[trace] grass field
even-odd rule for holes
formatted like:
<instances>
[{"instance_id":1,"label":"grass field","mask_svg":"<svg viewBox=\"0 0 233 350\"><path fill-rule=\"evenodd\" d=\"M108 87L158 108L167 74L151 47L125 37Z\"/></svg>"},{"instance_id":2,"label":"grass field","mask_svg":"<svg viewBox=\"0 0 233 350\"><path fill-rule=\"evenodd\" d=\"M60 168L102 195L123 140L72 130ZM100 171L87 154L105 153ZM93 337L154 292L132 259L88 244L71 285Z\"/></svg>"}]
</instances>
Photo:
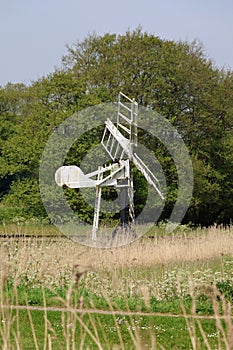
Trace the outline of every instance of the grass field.
<instances>
[{"instance_id":1,"label":"grass field","mask_svg":"<svg viewBox=\"0 0 233 350\"><path fill-rule=\"evenodd\" d=\"M212 228L192 230L187 227L181 227L171 235L166 235L162 227L156 227L150 235L124 247L102 250L79 245L62 236L52 227L40 226L12 225L0 227L1 299L0 343L3 349L169 349L233 349L232 303L233 299L233 229Z\"/></svg>"}]
</instances>

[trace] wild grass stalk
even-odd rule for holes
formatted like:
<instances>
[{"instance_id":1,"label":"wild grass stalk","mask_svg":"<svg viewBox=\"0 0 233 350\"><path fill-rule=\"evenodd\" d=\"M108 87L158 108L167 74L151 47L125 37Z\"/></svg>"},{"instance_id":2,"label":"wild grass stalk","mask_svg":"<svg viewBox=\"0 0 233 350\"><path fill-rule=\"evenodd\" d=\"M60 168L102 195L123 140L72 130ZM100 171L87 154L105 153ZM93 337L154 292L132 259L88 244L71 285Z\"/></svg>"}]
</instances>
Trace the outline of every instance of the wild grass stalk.
<instances>
[{"instance_id":1,"label":"wild grass stalk","mask_svg":"<svg viewBox=\"0 0 233 350\"><path fill-rule=\"evenodd\" d=\"M35 325L34 325L31 313L28 307L27 310L28 317L30 321L30 325L32 333L33 343L34 341L34 346L36 350L39 350L38 342L35 329ZM26 308L29 305L28 302L27 294L25 292Z\"/></svg>"},{"instance_id":2,"label":"wild grass stalk","mask_svg":"<svg viewBox=\"0 0 233 350\"><path fill-rule=\"evenodd\" d=\"M1 276L0 299L0 344L3 350L16 349L23 349L25 334L22 330L22 311L12 309L11 305L21 305L23 298L30 329L31 341L35 349L62 349L73 350L77 348L86 349L93 347L100 349L119 349L128 350L127 346L136 349L144 349L146 336L147 347L154 349L166 349L168 343L163 343L154 330L152 321L145 333L145 327L141 327L138 316L126 315L122 323L113 311L121 307L121 311L139 310L143 307L148 313L149 321L152 301L172 304L187 297L192 299L191 307L181 306L183 314L178 317L185 320L191 346L195 350L201 350L204 345L208 350L212 348L214 338L217 349L233 349L232 301L233 271L233 230L225 230L214 227L203 232L199 231L166 237L144 238L126 247L101 251L86 247L82 247L66 239L56 240L31 238L20 240L13 238L4 240L0 248ZM211 304L215 322L213 334L209 334L202 320L197 319L199 297L204 294ZM53 325L47 306L51 301L45 292L49 290L55 293L57 289L66 291L65 297L57 296L56 301L64 307L64 311L60 312L59 331ZM37 287L42 290L43 318L43 331L39 331L33 312L38 315L41 311L29 311L29 292ZM97 314L87 313L87 307L98 308L107 308L112 314L108 316L113 324L114 344L108 329L107 318ZM125 345L125 336L131 345ZM22 286L25 292L22 298ZM224 287L221 291L219 285Z\"/></svg>"},{"instance_id":3,"label":"wild grass stalk","mask_svg":"<svg viewBox=\"0 0 233 350\"><path fill-rule=\"evenodd\" d=\"M117 343L112 347L107 330L104 330L103 323L91 314L86 314L84 308L83 313L79 314L76 311L76 307L75 303L61 313L61 322L63 330L63 342L57 342L58 335L48 320L48 316L46 308L46 297L43 293L44 307L44 336L42 346L44 350L49 349L64 349L71 350L76 349L78 343L80 349L87 349L89 341L86 336L88 335L94 345L99 349L121 349L126 350L130 347L125 346L122 331L122 323L118 321L114 312L112 315L118 337ZM232 349L233 330L232 319L232 306L219 291L214 285L212 291L209 295L213 305L215 324L215 333L218 335L216 344L220 350L228 350ZM193 350L202 350L203 343L208 350L213 347L208 339L208 335L204 329L201 322L197 317L197 309L195 296L193 296L191 313L187 313L186 309L182 305L183 315L188 331L191 344ZM19 313L13 316L13 308L6 309L1 307L1 317L4 317L6 327L1 327L2 349L7 350L12 348L23 349L22 344L20 330L14 333L15 318L20 317ZM131 344L131 348L140 350L144 349L145 339L145 335L142 330L139 321L130 314L124 321L124 325L127 329ZM41 341L38 337L42 336L36 330L36 325L33 320L30 309L26 308L31 330L33 347L36 349L40 348ZM147 344L152 349L167 349L156 336L154 332L150 329L146 336ZM111 300L106 296L107 302L111 310L114 310ZM78 329L82 329L82 332L76 333ZM17 298L13 298L16 303ZM95 308L94 303L91 307ZM10 334L14 335L13 339ZM88 317L83 318L84 315Z\"/></svg>"},{"instance_id":4,"label":"wild grass stalk","mask_svg":"<svg viewBox=\"0 0 233 350\"><path fill-rule=\"evenodd\" d=\"M212 285L206 289L208 296L211 301L213 309L215 322L215 335L217 335L217 343L216 345L219 350L233 350L233 336L232 309L232 305L219 290L216 285ZM212 348L207 335L203 328L201 321L196 317L197 313L196 304L196 299L193 295L192 302L192 306L191 315L187 313L185 308L183 304L181 306L182 310L186 323L192 345L193 350L201 349L200 340L197 334L197 329L199 330L204 344L208 350L211 350Z\"/></svg>"}]
</instances>

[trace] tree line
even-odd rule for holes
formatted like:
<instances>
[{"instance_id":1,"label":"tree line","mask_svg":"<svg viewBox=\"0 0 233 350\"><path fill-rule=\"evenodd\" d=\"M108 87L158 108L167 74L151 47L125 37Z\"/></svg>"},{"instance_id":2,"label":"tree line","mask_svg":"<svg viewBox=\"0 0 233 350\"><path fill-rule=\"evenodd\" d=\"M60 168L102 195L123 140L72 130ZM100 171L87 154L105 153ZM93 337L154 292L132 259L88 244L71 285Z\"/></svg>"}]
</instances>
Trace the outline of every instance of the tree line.
<instances>
[{"instance_id":1,"label":"tree line","mask_svg":"<svg viewBox=\"0 0 233 350\"><path fill-rule=\"evenodd\" d=\"M74 113L78 113L88 107L115 101L120 90L130 97L134 97L139 104L164 116L179 132L189 151L193 166L194 176L194 188L191 204L182 222L208 226L215 223L228 225L232 222L233 204L233 189L232 184L233 162L233 74L231 70L217 68L211 59L205 56L203 46L198 42L180 42L168 41L137 29L121 35L107 33L103 36L91 35L67 48L68 52L61 60L61 66L52 73L33 82L29 85L9 83L0 89L0 115L1 119L0 130L0 221L10 221L17 217L32 218L46 218L46 213L41 200L39 188L39 168L42 152L50 135L59 124ZM160 220L167 220L177 197L177 173L171 156L159 141L154 138L148 140L141 129L138 136L158 159L164 171L167 184L167 201ZM67 164L79 164L88 151L90 146L99 142L102 129L100 128L73 146L67 157ZM93 210L86 205L79 191L66 191L68 200L83 220L92 222ZM147 190L144 179L135 170L136 192L136 211L140 212L146 197ZM108 198L114 197L115 192L107 188L103 193Z\"/></svg>"}]
</instances>

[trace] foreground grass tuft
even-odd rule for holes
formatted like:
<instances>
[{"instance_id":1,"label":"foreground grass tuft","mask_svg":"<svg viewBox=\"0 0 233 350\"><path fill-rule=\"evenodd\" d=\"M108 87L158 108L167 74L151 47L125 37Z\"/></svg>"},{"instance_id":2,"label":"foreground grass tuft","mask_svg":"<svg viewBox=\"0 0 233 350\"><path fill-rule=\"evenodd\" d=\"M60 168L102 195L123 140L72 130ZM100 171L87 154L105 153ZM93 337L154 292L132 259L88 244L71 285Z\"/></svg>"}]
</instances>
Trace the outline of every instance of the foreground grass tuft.
<instances>
[{"instance_id":1,"label":"foreground grass tuft","mask_svg":"<svg viewBox=\"0 0 233 350\"><path fill-rule=\"evenodd\" d=\"M0 247L1 274L0 303L0 345L2 349L127 349L233 349L232 305L233 291L233 258L232 246L233 236L232 231L214 228L208 230L191 232L181 231L172 236L156 235L153 239L143 238L132 245L116 249L102 251L80 246L64 238L4 238Z\"/></svg>"}]
</instances>

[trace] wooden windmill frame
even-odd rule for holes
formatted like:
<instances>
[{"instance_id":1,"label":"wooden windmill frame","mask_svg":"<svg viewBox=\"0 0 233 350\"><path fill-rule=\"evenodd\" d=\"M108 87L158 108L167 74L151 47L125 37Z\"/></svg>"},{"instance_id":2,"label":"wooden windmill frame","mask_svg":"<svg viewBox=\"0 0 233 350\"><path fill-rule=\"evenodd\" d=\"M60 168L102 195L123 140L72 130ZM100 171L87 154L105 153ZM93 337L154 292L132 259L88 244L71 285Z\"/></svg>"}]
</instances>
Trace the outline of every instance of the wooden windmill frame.
<instances>
[{"instance_id":1,"label":"wooden windmill frame","mask_svg":"<svg viewBox=\"0 0 233 350\"><path fill-rule=\"evenodd\" d=\"M164 200L163 195L159 188L159 181L143 161L137 154L138 113L138 104L135 99L131 99L120 91L118 98L118 108L116 126L109 118L105 122L105 127L101 143L104 149L111 159L112 163L109 165L99 166L97 170L88 174L84 174L80 168L74 165L70 166L63 166L58 169L55 174L55 181L60 186L66 185L71 188L79 188L96 187L96 194L92 235L92 240L95 241L98 235L99 219L99 215L101 207L101 195L103 186L113 186L120 189L121 196L120 225L123 229L128 228L133 226L135 221L134 209L133 186L133 179L131 169L132 162L141 173L142 173L149 184L154 187L160 197Z\"/></svg>"}]
</instances>

